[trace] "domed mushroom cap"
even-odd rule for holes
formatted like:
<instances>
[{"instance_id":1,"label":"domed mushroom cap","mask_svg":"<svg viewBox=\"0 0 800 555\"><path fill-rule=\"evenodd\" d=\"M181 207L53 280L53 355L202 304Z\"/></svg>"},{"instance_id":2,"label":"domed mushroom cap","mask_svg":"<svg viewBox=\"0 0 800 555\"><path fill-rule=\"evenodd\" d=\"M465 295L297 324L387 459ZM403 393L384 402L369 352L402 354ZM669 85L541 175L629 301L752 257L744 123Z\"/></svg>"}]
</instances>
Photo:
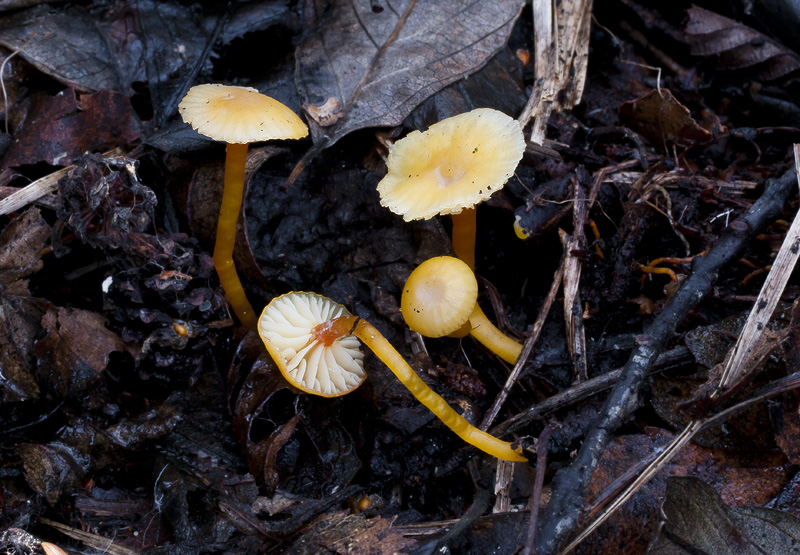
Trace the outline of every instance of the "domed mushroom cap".
<instances>
[{"instance_id":1,"label":"domed mushroom cap","mask_svg":"<svg viewBox=\"0 0 800 555\"><path fill-rule=\"evenodd\" d=\"M212 84L205 84L192 87L177 107L184 120L200 133L213 139L230 143L247 143L275 139L297 139L307 136L308 129L304 122L289 108L278 101L258 92L255 88Z\"/></svg>"},{"instance_id":2,"label":"domed mushroom cap","mask_svg":"<svg viewBox=\"0 0 800 555\"><path fill-rule=\"evenodd\" d=\"M360 386L366 377L363 367L363 356L358 339L351 335L344 336L327 345L314 334L314 327L338 317L351 315L343 306L321 295L303 292L293 292L273 299L264 310L258 322L258 331L268 351L284 376L291 384L305 392L326 397L345 395Z\"/></svg>"},{"instance_id":3,"label":"domed mushroom cap","mask_svg":"<svg viewBox=\"0 0 800 555\"><path fill-rule=\"evenodd\" d=\"M464 262L454 257L443 256L429 259L418 266L410 275L405 285L401 299L401 311L409 328L428 337L443 337L456 331L467 322L475 307L477 301L478 287L474 273Z\"/></svg>"},{"instance_id":4,"label":"domed mushroom cap","mask_svg":"<svg viewBox=\"0 0 800 555\"><path fill-rule=\"evenodd\" d=\"M512 175L525 150L525 140L520 126L516 120L494 109L478 109L443 120L433 125L425 132L414 131L395 143L390 152L387 163L388 173L378 185L382 205L403 216L405 221L431 218L438 214L455 214L486 199L503 186Z\"/></svg>"}]
</instances>

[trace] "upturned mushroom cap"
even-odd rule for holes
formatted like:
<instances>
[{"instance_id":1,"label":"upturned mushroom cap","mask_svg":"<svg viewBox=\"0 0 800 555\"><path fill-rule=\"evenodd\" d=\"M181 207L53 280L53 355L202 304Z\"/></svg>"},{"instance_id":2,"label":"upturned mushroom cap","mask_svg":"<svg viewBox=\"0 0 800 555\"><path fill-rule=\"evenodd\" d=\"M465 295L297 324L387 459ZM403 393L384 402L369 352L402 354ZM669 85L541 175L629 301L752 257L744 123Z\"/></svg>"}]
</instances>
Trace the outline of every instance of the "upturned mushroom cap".
<instances>
[{"instance_id":1,"label":"upturned mushroom cap","mask_svg":"<svg viewBox=\"0 0 800 555\"><path fill-rule=\"evenodd\" d=\"M425 132L414 131L395 143L390 152L387 163L388 173L378 185L382 205L403 216L405 221L431 218L438 214L456 214L488 198L503 186L512 175L525 150L525 140L520 126L516 120L496 110L482 108L445 119L433 125Z\"/></svg>"},{"instance_id":2,"label":"upturned mushroom cap","mask_svg":"<svg viewBox=\"0 0 800 555\"><path fill-rule=\"evenodd\" d=\"M329 397L344 395L359 387L366 377L363 367L363 356L358 339L351 335L344 336L327 346L312 333L316 326L338 317L351 315L343 306L323 296L305 292L292 292L273 299L264 310L258 322L258 331L269 353L286 379L294 386L308 393Z\"/></svg>"},{"instance_id":3,"label":"upturned mushroom cap","mask_svg":"<svg viewBox=\"0 0 800 555\"><path fill-rule=\"evenodd\" d=\"M304 122L288 107L276 100L260 93L255 88L212 84L205 84L192 87L177 107L184 120L200 133L213 139L230 143L247 143L275 139L297 139L307 136L308 129Z\"/></svg>"},{"instance_id":4,"label":"upturned mushroom cap","mask_svg":"<svg viewBox=\"0 0 800 555\"><path fill-rule=\"evenodd\" d=\"M443 256L429 259L418 266L411 274L406 282L401 299L401 311L409 328L425 336L434 338L448 335L458 330L467 322L475 307L477 301L478 287L474 273L464 262L454 257Z\"/></svg>"}]
</instances>

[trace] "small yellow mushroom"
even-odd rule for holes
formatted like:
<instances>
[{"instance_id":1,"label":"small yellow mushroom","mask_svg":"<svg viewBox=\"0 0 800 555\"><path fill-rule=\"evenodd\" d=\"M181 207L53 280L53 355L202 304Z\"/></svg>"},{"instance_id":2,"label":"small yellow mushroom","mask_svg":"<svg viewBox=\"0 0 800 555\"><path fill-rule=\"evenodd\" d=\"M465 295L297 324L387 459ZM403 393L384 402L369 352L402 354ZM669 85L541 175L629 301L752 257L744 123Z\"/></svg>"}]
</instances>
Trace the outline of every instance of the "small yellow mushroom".
<instances>
[{"instance_id":1,"label":"small yellow mushroom","mask_svg":"<svg viewBox=\"0 0 800 555\"><path fill-rule=\"evenodd\" d=\"M522 345L505 335L488 320L477 302L478 285L473 272L462 260L452 257L443 256L429 259L418 266L409 277L404 287L401 299L401 311L409 328L428 337L441 337L455 334L461 336L460 330L465 328L480 342L504 360L512 364L516 361L522 349Z\"/></svg>"},{"instance_id":2,"label":"small yellow mushroom","mask_svg":"<svg viewBox=\"0 0 800 555\"><path fill-rule=\"evenodd\" d=\"M474 268L476 223L475 206L502 188L514 172L524 152L526 145L522 130L516 120L496 110L481 108L437 122L424 132L415 131L393 144L387 161L388 173L378 185L382 205L403 217L405 221L431 218L437 215L453 214L452 249L470 268Z\"/></svg>"},{"instance_id":3,"label":"small yellow mushroom","mask_svg":"<svg viewBox=\"0 0 800 555\"><path fill-rule=\"evenodd\" d=\"M223 196L217 228L213 259L222 287L236 315L244 326L254 330L257 321L257 317L245 294L234 265L233 256L237 222L243 199L245 165L249 143L274 139L297 139L307 136L308 129L301 119L288 107L252 88L211 84L193 86L180 103L178 108L184 120L200 133L213 139L227 143Z\"/></svg>"},{"instance_id":4,"label":"small yellow mushroom","mask_svg":"<svg viewBox=\"0 0 800 555\"><path fill-rule=\"evenodd\" d=\"M343 395L358 387L364 380L363 361L358 345L358 338L378 356L417 399L463 440L491 455L509 461L527 461L510 444L476 428L449 406L443 398L431 390L376 328L361 318L350 315L344 307L325 297L313 293L293 292L276 298L264 309L258 324L258 329L268 351L287 380L303 391L328 397Z\"/></svg>"}]
</instances>

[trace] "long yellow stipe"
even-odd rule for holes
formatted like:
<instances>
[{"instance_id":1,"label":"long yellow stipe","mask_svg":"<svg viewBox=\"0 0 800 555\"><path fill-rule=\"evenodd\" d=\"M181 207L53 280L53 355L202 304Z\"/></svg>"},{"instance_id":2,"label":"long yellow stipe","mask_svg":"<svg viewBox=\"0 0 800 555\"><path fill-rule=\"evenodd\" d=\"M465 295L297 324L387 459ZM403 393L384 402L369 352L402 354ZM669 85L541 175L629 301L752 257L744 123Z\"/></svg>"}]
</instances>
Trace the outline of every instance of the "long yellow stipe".
<instances>
[{"instance_id":1,"label":"long yellow stipe","mask_svg":"<svg viewBox=\"0 0 800 555\"><path fill-rule=\"evenodd\" d=\"M225 294L234 312L244 327L256 330L258 317L247 299L234 265L233 256L237 223L243 199L245 165L248 145L228 143L225 170L223 195L217 227L213 261Z\"/></svg>"},{"instance_id":2,"label":"long yellow stipe","mask_svg":"<svg viewBox=\"0 0 800 555\"><path fill-rule=\"evenodd\" d=\"M514 364L522 350L522 345L516 341L510 338L498 329L486 316L476 302L475 308L469 319L471 326L470 333L481 343L508 363Z\"/></svg>"},{"instance_id":3,"label":"long yellow stipe","mask_svg":"<svg viewBox=\"0 0 800 555\"><path fill-rule=\"evenodd\" d=\"M357 337L380 358L399 380L413 395L450 429L466 442L491 455L503 460L523 462L528 460L511 448L510 444L474 427L460 415L440 396L431 390L376 328L364 320L353 316L346 316L333 320L329 329L339 335L353 334Z\"/></svg>"},{"instance_id":4,"label":"long yellow stipe","mask_svg":"<svg viewBox=\"0 0 800 555\"><path fill-rule=\"evenodd\" d=\"M459 213L452 215L453 224L452 235L452 244L453 250L457 257L466 263L472 271L475 267L476 224L476 209L474 208L466 208Z\"/></svg>"}]
</instances>

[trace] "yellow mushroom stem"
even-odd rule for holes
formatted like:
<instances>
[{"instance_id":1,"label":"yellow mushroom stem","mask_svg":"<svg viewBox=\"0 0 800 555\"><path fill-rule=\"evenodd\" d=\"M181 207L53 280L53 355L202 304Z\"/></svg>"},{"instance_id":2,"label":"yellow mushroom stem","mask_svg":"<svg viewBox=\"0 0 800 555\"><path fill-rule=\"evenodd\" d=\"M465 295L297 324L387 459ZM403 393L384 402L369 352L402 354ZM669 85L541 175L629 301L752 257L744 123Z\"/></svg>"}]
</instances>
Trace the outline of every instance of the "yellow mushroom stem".
<instances>
[{"instance_id":1,"label":"yellow mushroom stem","mask_svg":"<svg viewBox=\"0 0 800 555\"><path fill-rule=\"evenodd\" d=\"M227 143L223 195L217 227L216 240L213 256L213 261L225 294L234 312L244 327L256 330L257 316L247 298L234 266L233 255L237 223L243 199L245 166L248 144Z\"/></svg>"},{"instance_id":2,"label":"yellow mushroom stem","mask_svg":"<svg viewBox=\"0 0 800 555\"><path fill-rule=\"evenodd\" d=\"M505 361L514 365L522 350L522 345L516 341L510 338L497 328L485 315L477 302L469 320L471 327L470 333L481 343Z\"/></svg>"},{"instance_id":3,"label":"yellow mushroom stem","mask_svg":"<svg viewBox=\"0 0 800 555\"><path fill-rule=\"evenodd\" d=\"M475 267L476 222L476 209L472 207L463 209L460 213L452 215L453 222L452 237L452 244L453 250L457 257L466 263L472 271Z\"/></svg>"},{"instance_id":4,"label":"yellow mushroom stem","mask_svg":"<svg viewBox=\"0 0 800 555\"><path fill-rule=\"evenodd\" d=\"M523 462L528 460L512 448L510 444L476 428L449 406L445 400L428 387L403 358L375 327L359 317L351 316L343 316L318 325L314 332L323 342L329 343L336 338L352 334L361 340L396 376L403 385L425 406L450 429L466 442L491 455L503 460Z\"/></svg>"}]
</instances>

